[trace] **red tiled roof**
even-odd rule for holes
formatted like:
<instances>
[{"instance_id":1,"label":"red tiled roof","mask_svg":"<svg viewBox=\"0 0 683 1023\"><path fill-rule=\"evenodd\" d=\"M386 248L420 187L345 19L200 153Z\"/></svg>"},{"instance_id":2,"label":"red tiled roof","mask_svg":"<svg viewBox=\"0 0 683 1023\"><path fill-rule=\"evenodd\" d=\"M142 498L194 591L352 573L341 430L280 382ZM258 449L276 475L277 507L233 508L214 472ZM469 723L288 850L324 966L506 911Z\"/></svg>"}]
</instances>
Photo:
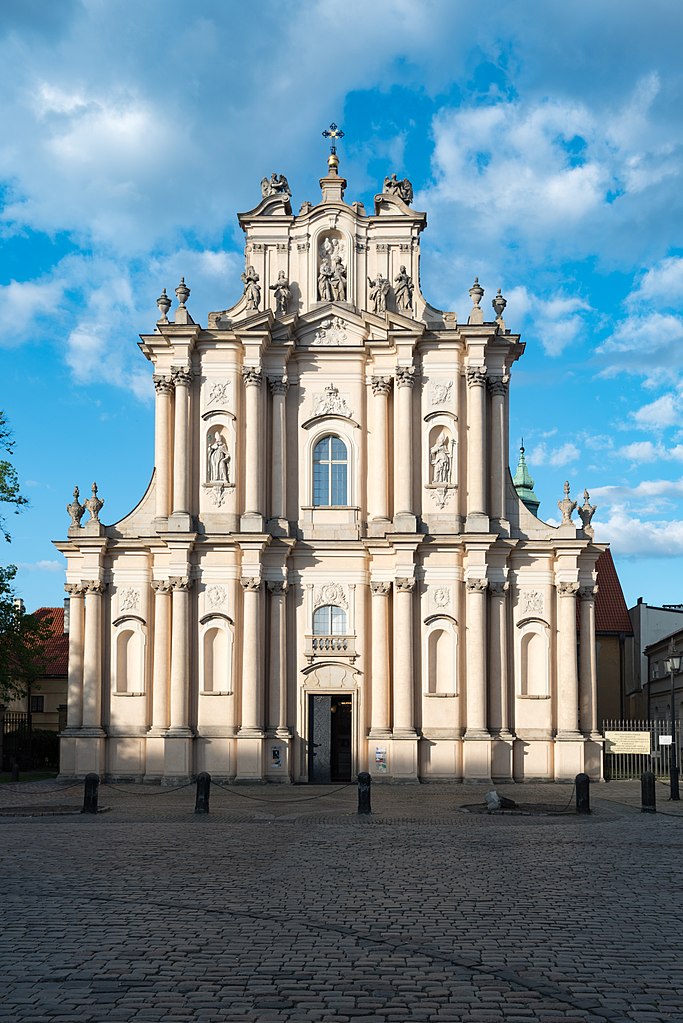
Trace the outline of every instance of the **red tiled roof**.
<instances>
[{"instance_id":1,"label":"red tiled roof","mask_svg":"<svg viewBox=\"0 0 683 1023\"><path fill-rule=\"evenodd\" d=\"M45 647L47 662L45 672L45 676L68 676L68 634L64 634L64 607L41 607L34 612L35 617L46 620L49 624L50 632Z\"/></svg>"},{"instance_id":2,"label":"red tiled roof","mask_svg":"<svg viewBox=\"0 0 683 1023\"><path fill-rule=\"evenodd\" d=\"M609 547L599 557L596 564L598 592L595 599L595 623L596 633L623 633L627 635L634 634L627 606Z\"/></svg>"}]
</instances>

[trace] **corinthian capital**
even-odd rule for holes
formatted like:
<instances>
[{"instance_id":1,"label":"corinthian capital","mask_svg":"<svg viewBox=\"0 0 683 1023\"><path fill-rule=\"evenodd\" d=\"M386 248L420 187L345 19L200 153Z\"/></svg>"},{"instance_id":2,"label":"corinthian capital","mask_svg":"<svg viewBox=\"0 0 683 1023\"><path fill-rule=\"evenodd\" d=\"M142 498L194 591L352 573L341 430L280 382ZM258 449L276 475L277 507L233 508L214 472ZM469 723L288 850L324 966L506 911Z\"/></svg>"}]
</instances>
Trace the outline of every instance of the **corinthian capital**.
<instances>
[{"instance_id":1,"label":"corinthian capital","mask_svg":"<svg viewBox=\"0 0 683 1023\"><path fill-rule=\"evenodd\" d=\"M172 379L175 386L185 386L189 387L192 381L192 374L190 369L185 367L172 367Z\"/></svg>"},{"instance_id":2,"label":"corinthian capital","mask_svg":"<svg viewBox=\"0 0 683 1023\"><path fill-rule=\"evenodd\" d=\"M263 378L262 369L255 367L242 367L242 375L245 386L261 386Z\"/></svg>"},{"instance_id":3,"label":"corinthian capital","mask_svg":"<svg viewBox=\"0 0 683 1023\"><path fill-rule=\"evenodd\" d=\"M371 385L374 396L385 396L389 394L391 389L392 381L391 377L385 376L373 376L371 380Z\"/></svg>"},{"instance_id":4,"label":"corinthian capital","mask_svg":"<svg viewBox=\"0 0 683 1023\"><path fill-rule=\"evenodd\" d=\"M489 377L487 381L487 385L490 393L495 396L504 396L507 394L509 382L509 377L504 375L505 376L497 376Z\"/></svg>"},{"instance_id":5,"label":"corinthian capital","mask_svg":"<svg viewBox=\"0 0 683 1023\"><path fill-rule=\"evenodd\" d=\"M174 389L174 383L171 376L160 374L153 374L153 383L157 394L171 394Z\"/></svg>"},{"instance_id":6,"label":"corinthian capital","mask_svg":"<svg viewBox=\"0 0 683 1023\"><path fill-rule=\"evenodd\" d=\"M276 581L268 581L267 586L270 593L276 597L284 596L288 591L288 583L282 580Z\"/></svg>"},{"instance_id":7,"label":"corinthian capital","mask_svg":"<svg viewBox=\"0 0 683 1023\"><path fill-rule=\"evenodd\" d=\"M398 366L396 370L396 382L398 387L406 386L413 387L415 380L415 366Z\"/></svg>"},{"instance_id":8,"label":"corinthian capital","mask_svg":"<svg viewBox=\"0 0 683 1023\"><path fill-rule=\"evenodd\" d=\"M86 591L86 584L82 582L81 583L65 584L64 588L69 597L82 598Z\"/></svg>"},{"instance_id":9,"label":"corinthian capital","mask_svg":"<svg viewBox=\"0 0 683 1023\"><path fill-rule=\"evenodd\" d=\"M489 583L489 588L492 595L499 597L505 597L505 596L509 589L509 582L505 581L494 581Z\"/></svg>"},{"instance_id":10,"label":"corinthian capital","mask_svg":"<svg viewBox=\"0 0 683 1023\"><path fill-rule=\"evenodd\" d=\"M154 592L160 594L168 594L172 592L173 586L171 580L153 580L151 585Z\"/></svg>"},{"instance_id":11,"label":"corinthian capital","mask_svg":"<svg viewBox=\"0 0 683 1023\"><path fill-rule=\"evenodd\" d=\"M376 581L370 583L370 588L373 596L387 596L390 592L391 586L390 582Z\"/></svg>"},{"instance_id":12,"label":"corinthian capital","mask_svg":"<svg viewBox=\"0 0 683 1023\"><path fill-rule=\"evenodd\" d=\"M183 591L181 592L189 591L192 585L192 581L187 576L183 577L172 577L169 579L169 583L173 591Z\"/></svg>"},{"instance_id":13,"label":"corinthian capital","mask_svg":"<svg viewBox=\"0 0 683 1023\"><path fill-rule=\"evenodd\" d=\"M485 367L477 367L469 366L466 371L467 387L479 386L483 387L486 386L487 371Z\"/></svg>"},{"instance_id":14,"label":"corinthian capital","mask_svg":"<svg viewBox=\"0 0 683 1023\"><path fill-rule=\"evenodd\" d=\"M288 378L285 374L284 376L273 377L269 377L268 381L271 392L273 395L277 394L284 395L286 394L289 386Z\"/></svg>"},{"instance_id":15,"label":"corinthian capital","mask_svg":"<svg viewBox=\"0 0 683 1023\"><path fill-rule=\"evenodd\" d=\"M105 584L97 580L89 580L81 583L81 585L84 589L86 594L94 594L99 596L103 594L106 588Z\"/></svg>"},{"instance_id":16,"label":"corinthian capital","mask_svg":"<svg viewBox=\"0 0 683 1023\"><path fill-rule=\"evenodd\" d=\"M598 587L595 585L589 585L585 586L580 586L578 593L579 597L582 601L585 600L593 600L598 592Z\"/></svg>"},{"instance_id":17,"label":"corinthian capital","mask_svg":"<svg viewBox=\"0 0 683 1023\"><path fill-rule=\"evenodd\" d=\"M261 580L257 577L241 577L240 582L242 587L245 592L259 592L261 588Z\"/></svg>"},{"instance_id":18,"label":"corinthian capital","mask_svg":"<svg viewBox=\"0 0 683 1023\"><path fill-rule=\"evenodd\" d=\"M489 580L482 578L472 578L467 580L466 585L467 592L478 593L484 593L489 585Z\"/></svg>"},{"instance_id":19,"label":"corinthian capital","mask_svg":"<svg viewBox=\"0 0 683 1023\"><path fill-rule=\"evenodd\" d=\"M406 577L396 578L395 587L398 592L407 592L409 593L413 591L415 587L415 578Z\"/></svg>"},{"instance_id":20,"label":"corinthian capital","mask_svg":"<svg viewBox=\"0 0 683 1023\"><path fill-rule=\"evenodd\" d=\"M579 586L578 582L561 582L557 584L557 592L560 597L575 597L579 589Z\"/></svg>"}]
</instances>

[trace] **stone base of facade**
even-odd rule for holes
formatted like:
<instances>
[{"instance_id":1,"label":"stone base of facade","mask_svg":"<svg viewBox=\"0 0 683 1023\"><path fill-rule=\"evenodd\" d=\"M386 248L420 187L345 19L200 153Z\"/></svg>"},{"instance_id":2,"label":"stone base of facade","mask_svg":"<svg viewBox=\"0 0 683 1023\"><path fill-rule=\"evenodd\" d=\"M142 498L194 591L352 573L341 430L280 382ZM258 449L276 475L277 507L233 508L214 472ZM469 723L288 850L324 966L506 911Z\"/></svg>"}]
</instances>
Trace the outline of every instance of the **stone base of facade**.
<instances>
[{"instance_id":1,"label":"stone base of facade","mask_svg":"<svg viewBox=\"0 0 683 1023\"><path fill-rule=\"evenodd\" d=\"M237 734L230 728L205 728L195 735L188 730L176 735L168 729L141 735L108 735L97 730L67 730L61 734L60 780L82 779L92 771L105 778L166 785L185 783L204 770L218 781L241 783L306 783L306 759L292 734ZM593 782L602 780L603 742L582 736L565 738L548 736L435 734L427 732L420 735L391 733L370 735L358 760L358 770L368 769L375 783L483 782L487 784L540 781L573 782L577 774L585 771Z\"/></svg>"}]
</instances>

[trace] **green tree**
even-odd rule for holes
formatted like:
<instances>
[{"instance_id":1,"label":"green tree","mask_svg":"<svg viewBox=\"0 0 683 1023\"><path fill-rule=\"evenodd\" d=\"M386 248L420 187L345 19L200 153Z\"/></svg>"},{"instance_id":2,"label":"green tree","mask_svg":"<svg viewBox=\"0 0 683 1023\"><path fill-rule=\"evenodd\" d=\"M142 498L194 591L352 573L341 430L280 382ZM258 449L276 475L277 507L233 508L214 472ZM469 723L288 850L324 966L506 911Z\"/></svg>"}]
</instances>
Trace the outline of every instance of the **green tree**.
<instances>
[{"instance_id":1,"label":"green tree","mask_svg":"<svg viewBox=\"0 0 683 1023\"><path fill-rule=\"evenodd\" d=\"M13 564L0 568L0 702L6 702L24 694L45 669L45 645L49 632L49 627L47 622L24 612L22 603L15 600L14 581L17 569ZM8 543L11 539L7 526L7 513L4 509L8 505L16 514L28 503L26 498L20 494L18 475L15 468L7 458L1 458L0 463L0 531ZM13 454L14 442L4 412L0 412L0 449L8 455Z\"/></svg>"}]
</instances>

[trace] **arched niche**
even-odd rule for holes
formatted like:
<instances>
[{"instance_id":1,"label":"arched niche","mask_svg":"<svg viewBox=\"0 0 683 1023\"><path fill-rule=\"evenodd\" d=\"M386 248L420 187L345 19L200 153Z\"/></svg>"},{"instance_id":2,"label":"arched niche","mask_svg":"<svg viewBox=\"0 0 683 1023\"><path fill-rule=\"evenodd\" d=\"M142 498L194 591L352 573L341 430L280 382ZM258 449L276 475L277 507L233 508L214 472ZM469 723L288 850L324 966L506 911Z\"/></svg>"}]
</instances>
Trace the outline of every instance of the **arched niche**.
<instances>
[{"instance_id":1,"label":"arched niche","mask_svg":"<svg viewBox=\"0 0 683 1023\"><path fill-rule=\"evenodd\" d=\"M231 413L217 410L204 415L201 433L201 477L203 490L215 508L222 506L226 493L234 491L237 468L235 462L236 439L235 428L235 420Z\"/></svg>"},{"instance_id":2,"label":"arched niche","mask_svg":"<svg viewBox=\"0 0 683 1023\"><path fill-rule=\"evenodd\" d=\"M548 624L543 619L529 618L518 623L517 640L516 644L519 687L518 695L524 698L539 699L550 697L550 645Z\"/></svg>"},{"instance_id":3,"label":"arched niche","mask_svg":"<svg viewBox=\"0 0 683 1023\"><path fill-rule=\"evenodd\" d=\"M233 661L234 639L233 623L227 616L220 614L209 614L200 621L199 655L200 696L232 695L233 690Z\"/></svg>"},{"instance_id":4,"label":"arched niche","mask_svg":"<svg viewBox=\"0 0 683 1023\"><path fill-rule=\"evenodd\" d=\"M437 615L426 620L423 636L423 691L425 695L436 697L458 696L458 678L457 674L458 654L458 644L457 623L453 617Z\"/></svg>"},{"instance_id":5,"label":"arched niche","mask_svg":"<svg viewBox=\"0 0 683 1023\"><path fill-rule=\"evenodd\" d=\"M354 261L352 257L354 250L353 242L349 233L338 227L327 227L317 232L313 240L312 251L313 261L311 278L313 302L327 302L332 301L353 303L354 283L353 279ZM340 268L342 272L343 286L341 288ZM329 269L329 274L324 268L326 264Z\"/></svg>"},{"instance_id":6,"label":"arched niche","mask_svg":"<svg viewBox=\"0 0 683 1023\"><path fill-rule=\"evenodd\" d=\"M118 619L114 624L112 639L112 678L114 695L122 696L144 695L146 688L146 626L140 618L130 616Z\"/></svg>"}]
</instances>

